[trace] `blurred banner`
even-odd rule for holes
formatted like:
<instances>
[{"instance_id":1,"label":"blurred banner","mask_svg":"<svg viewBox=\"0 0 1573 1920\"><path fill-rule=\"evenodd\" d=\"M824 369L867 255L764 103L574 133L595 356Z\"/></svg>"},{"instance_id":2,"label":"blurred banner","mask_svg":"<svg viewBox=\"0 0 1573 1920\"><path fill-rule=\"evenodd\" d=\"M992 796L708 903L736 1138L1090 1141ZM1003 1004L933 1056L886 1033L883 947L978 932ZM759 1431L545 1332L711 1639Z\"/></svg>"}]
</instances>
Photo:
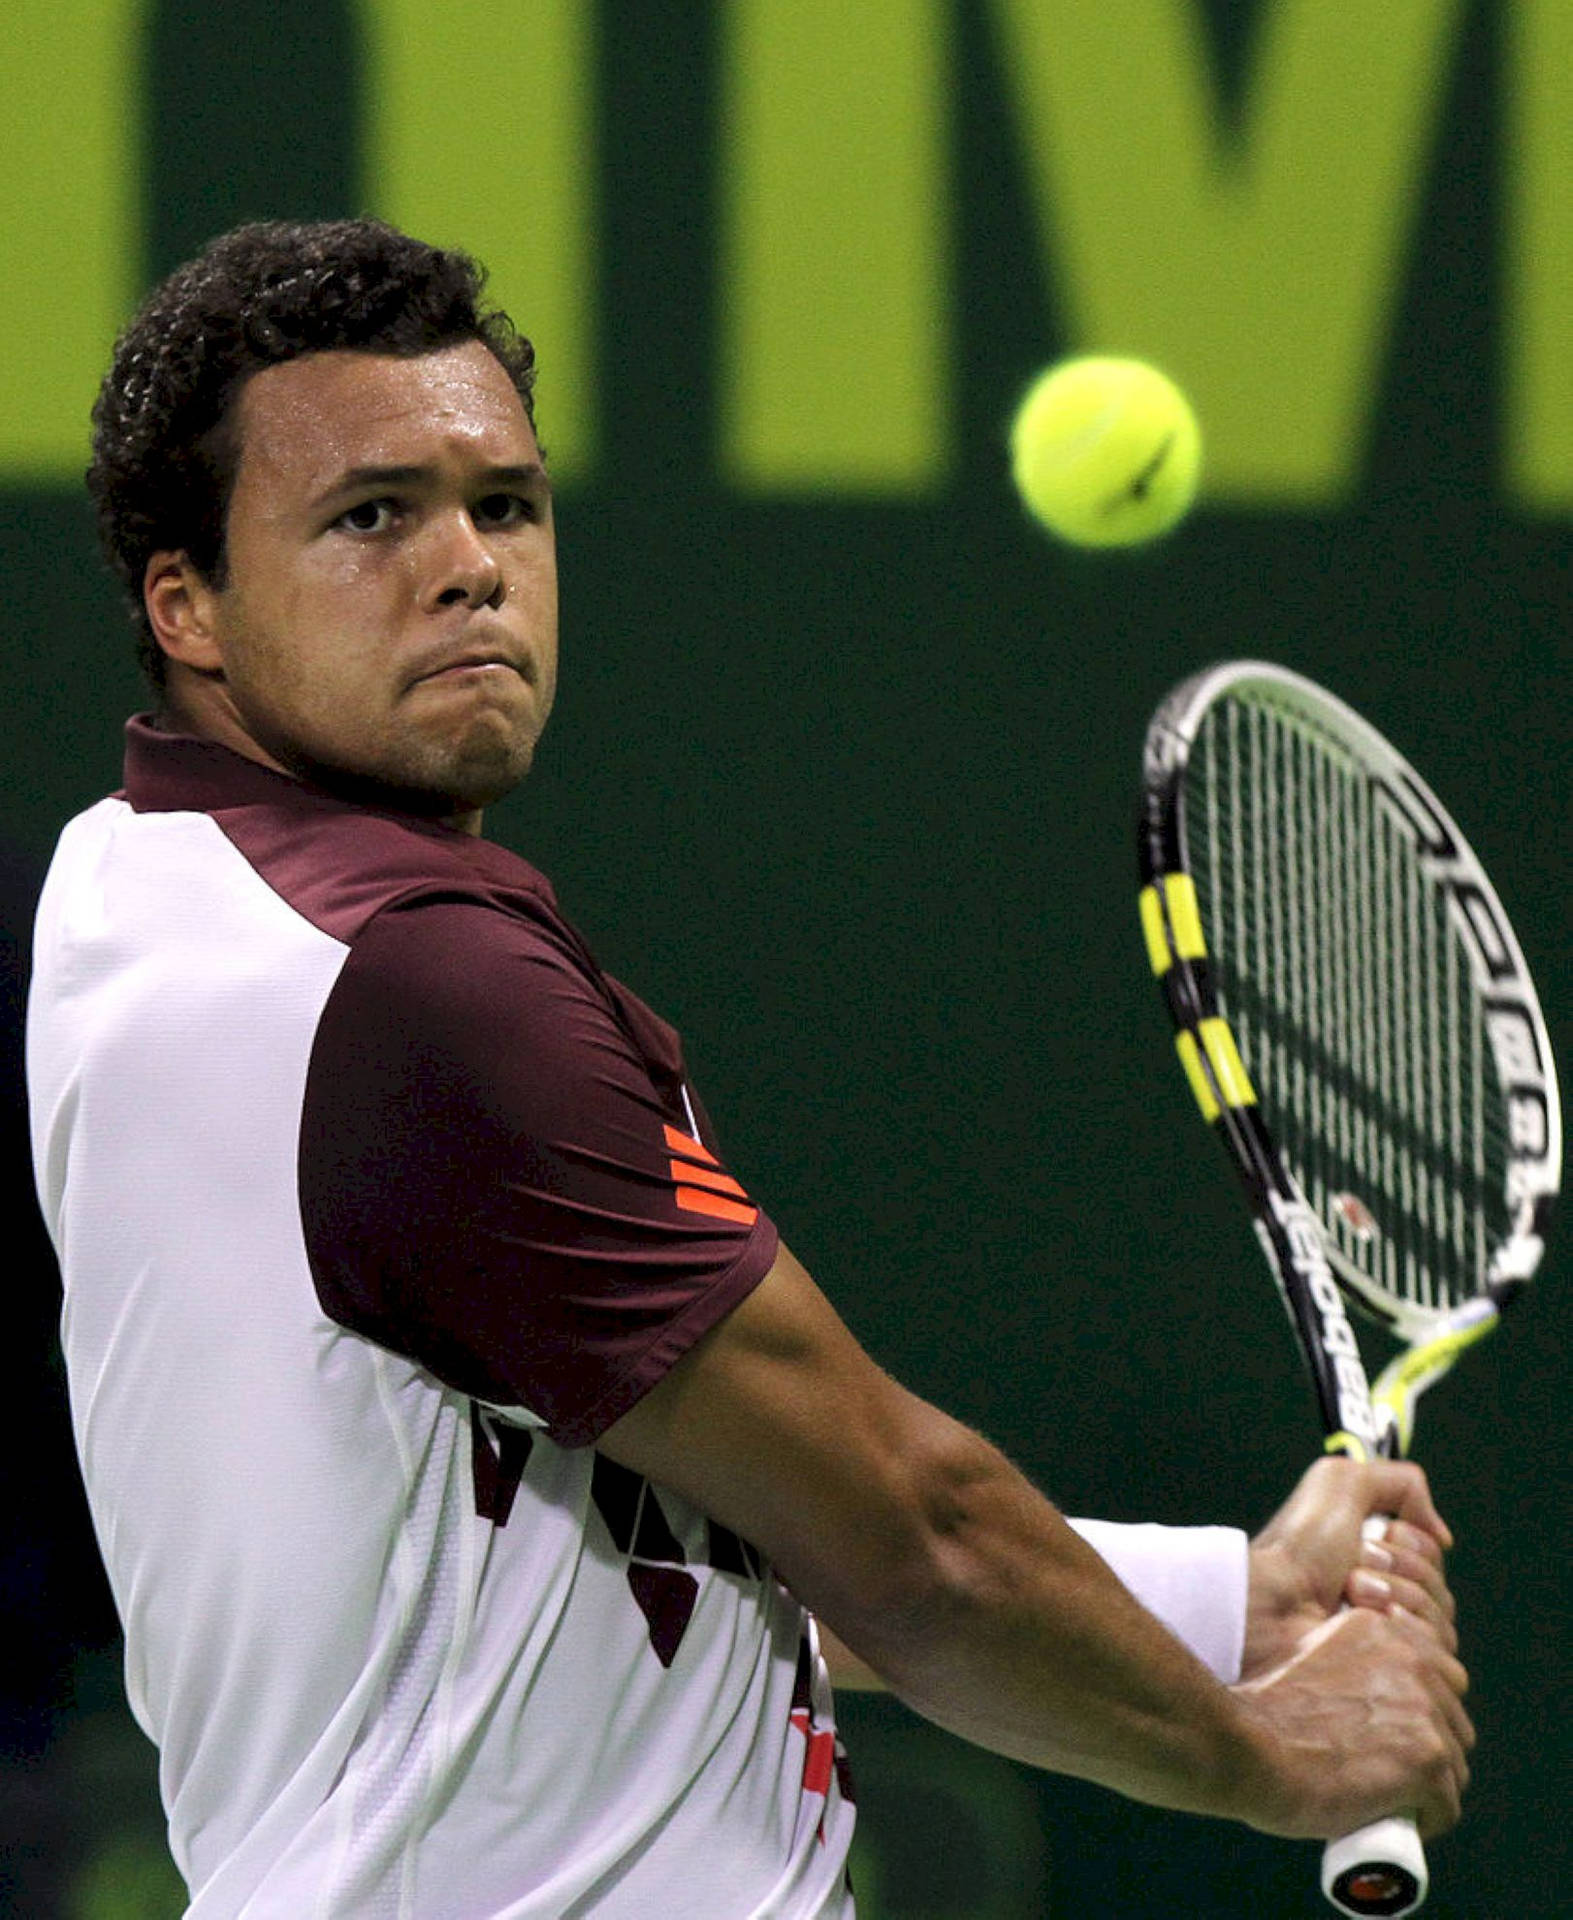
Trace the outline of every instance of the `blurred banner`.
<instances>
[{"instance_id":1,"label":"blurred banner","mask_svg":"<svg viewBox=\"0 0 1573 1920\"><path fill-rule=\"evenodd\" d=\"M92 397L118 326L154 279L241 218L374 212L477 253L541 356L540 423L561 493L564 686L537 772L490 828L547 870L604 961L679 1025L732 1160L881 1362L1001 1442L1065 1507L1114 1517L1260 1524L1319 1445L1294 1354L1222 1161L1196 1126L1145 966L1135 911L1133 776L1146 715L1173 679L1215 657L1256 654L1308 672L1367 713L1440 789L1500 886L1569 1059L1573 733L1573 8L1558 0L604 0L484 11L446 0L10 0L0 318L0 718L8 981L6 1174L26 1255L3 1325L19 1366L7 1398L0 1913L159 1920L181 1908L162 1850L151 1752L124 1712L113 1629L76 1483L52 1337L59 1296L31 1214L16 1065L30 892L63 819L118 783L121 721L146 701L80 486ZM1481 1742L1465 1826L1435 1856L1437 1920L1568 1913L1566 1622L1568 1253L1554 1246L1539 1298L1422 1416L1420 1450L1459 1538L1454 1570ZM883 1701L849 1700L844 1714L865 1810L857 1864L864 1920L1035 1920L1036 1916L1316 1915L1315 1852L1136 1807L962 1747ZM1003 431L1028 377L1063 351L1098 348L1151 357L1191 391L1208 441L1203 506L1169 541L1122 558L1070 553L1031 528L1008 490Z\"/></svg>"}]
</instances>

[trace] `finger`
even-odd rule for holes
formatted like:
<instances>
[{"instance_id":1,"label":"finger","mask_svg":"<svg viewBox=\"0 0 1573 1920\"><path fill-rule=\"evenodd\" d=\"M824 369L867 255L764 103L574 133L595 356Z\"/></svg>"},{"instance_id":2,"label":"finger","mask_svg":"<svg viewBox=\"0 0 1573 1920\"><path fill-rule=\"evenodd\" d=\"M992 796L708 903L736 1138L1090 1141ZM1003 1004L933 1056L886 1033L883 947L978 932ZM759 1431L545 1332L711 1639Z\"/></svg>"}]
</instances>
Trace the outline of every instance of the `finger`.
<instances>
[{"instance_id":1,"label":"finger","mask_svg":"<svg viewBox=\"0 0 1573 1920\"><path fill-rule=\"evenodd\" d=\"M1456 1770L1450 1766L1438 1769L1428 1782L1429 1791L1419 1797L1415 1811L1416 1826L1422 1838L1428 1841L1442 1836L1458 1825L1462 1812L1462 1797L1468 1786L1469 1770L1466 1762L1459 1760Z\"/></svg>"},{"instance_id":2,"label":"finger","mask_svg":"<svg viewBox=\"0 0 1573 1920\"><path fill-rule=\"evenodd\" d=\"M1390 1556L1386 1571L1394 1578L1410 1583L1424 1591L1439 1613L1449 1621L1456 1620L1456 1602L1440 1563L1427 1553L1415 1551L1395 1534L1383 1543L1366 1543L1384 1550ZM1364 1562L1369 1565L1379 1566L1374 1558Z\"/></svg>"},{"instance_id":3,"label":"finger","mask_svg":"<svg viewBox=\"0 0 1573 1920\"><path fill-rule=\"evenodd\" d=\"M1423 1471L1414 1462L1377 1460L1366 1464L1367 1484L1372 1496L1369 1512L1387 1514L1407 1523L1422 1534L1431 1537L1444 1549L1453 1546L1453 1535L1435 1506Z\"/></svg>"},{"instance_id":4,"label":"finger","mask_svg":"<svg viewBox=\"0 0 1573 1920\"><path fill-rule=\"evenodd\" d=\"M1431 1631L1440 1645L1451 1655L1456 1656L1460 1644L1452 1616L1425 1587L1397 1575L1389 1576L1392 1602L1413 1617L1421 1619Z\"/></svg>"},{"instance_id":5,"label":"finger","mask_svg":"<svg viewBox=\"0 0 1573 1920\"><path fill-rule=\"evenodd\" d=\"M1475 1747L1477 1736L1473 1723L1459 1693L1449 1684L1444 1683L1441 1676L1434 1676L1431 1683L1431 1692L1440 1724L1444 1726L1456 1752L1456 1760L1462 1764L1465 1756ZM1467 1764L1463 1770L1467 1775Z\"/></svg>"},{"instance_id":6,"label":"finger","mask_svg":"<svg viewBox=\"0 0 1573 1920\"><path fill-rule=\"evenodd\" d=\"M1472 1720L1460 1701L1454 1696L1448 1708L1449 1723L1462 1751L1466 1755L1474 1749L1477 1741L1477 1734ZM1463 1771L1466 1779L1468 1774L1467 1762Z\"/></svg>"},{"instance_id":7,"label":"finger","mask_svg":"<svg viewBox=\"0 0 1573 1920\"><path fill-rule=\"evenodd\" d=\"M1396 1552L1422 1560L1439 1569L1442 1564L1444 1547L1436 1535L1398 1517L1393 1517L1388 1520L1381 1537L1381 1544Z\"/></svg>"},{"instance_id":8,"label":"finger","mask_svg":"<svg viewBox=\"0 0 1573 1920\"><path fill-rule=\"evenodd\" d=\"M1434 1541L1397 1522L1382 1540L1363 1540L1357 1569L1353 1570L1345 1594L1353 1605L1381 1606L1384 1602L1380 1581L1387 1581L1390 1596L1435 1625L1447 1645L1457 1646L1452 1624L1456 1619L1456 1603L1439 1562L1439 1552ZM1428 1551L1416 1549L1411 1542L1425 1537ZM1360 1578L1365 1573L1375 1578Z\"/></svg>"},{"instance_id":9,"label":"finger","mask_svg":"<svg viewBox=\"0 0 1573 1920\"><path fill-rule=\"evenodd\" d=\"M1466 1755L1474 1743L1474 1732L1466 1717L1461 1727L1449 1720L1443 1751L1435 1775L1436 1784L1440 1787L1449 1827L1457 1822L1461 1809L1462 1796L1467 1790L1471 1777L1471 1769Z\"/></svg>"},{"instance_id":10,"label":"finger","mask_svg":"<svg viewBox=\"0 0 1573 1920\"><path fill-rule=\"evenodd\" d=\"M1425 1772L1423 1790L1417 1809L1417 1824L1425 1837L1434 1837L1449 1830L1457 1824L1462 1812L1462 1799L1470 1780L1470 1769L1463 1751L1454 1742L1446 1742L1435 1764Z\"/></svg>"},{"instance_id":11,"label":"finger","mask_svg":"<svg viewBox=\"0 0 1573 1920\"><path fill-rule=\"evenodd\" d=\"M1468 1671L1452 1652L1441 1646L1428 1626L1403 1606L1395 1604L1388 1608L1387 1618L1423 1654L1422 1671L1436 1679L1434 1690L1439 1701L1447 1692L1459 1701L1467 1693L1469 1685Z\"/></svg>"},{"instance_id":12,"label":"finger","mask_svg":"<svg viewBox=\"0 0 1573 1920\"><path fill-rule=\"evenodd\" d=\"M1346 1585L1345 1596L1351 1606L1382 1612L1396 1606L1421 1620L1448 1654L1457 1654L1458 1637L1450 1614L1425 1585L1393 1572L1380 1572L1363 1567L1353 1570Z\"/></svg>"},{"instance_id":13,"label":"finger","mask_svg":"<svg viewBox=\"0 0 1573 1920\"><path fill-rule=\"evenodd\" d=\"M1472 1776L1467 1756L1475 1743L1475 1731L1460 1697L1468 1677L1456 1661L1436 1654L1433 1646L1433 1660L1421 1672L1433 1709L1428 1717L1433 1747L1429 1758L1421 1766L1415 1803L1422 1832L1431 1836L1449 1830L1460 1818L1462 1798ZM1401 1609L1394 1609L1391 1618L1404 1632L1413 1634L1418 1624L1404 1619Z\"/></svg>"},{"instance_id":14,"label":"finger","mask_svg":"<svg viewBox=\"0 0 1573 1920\"><path fill-rule=\"evenodd\" d=\"M1462 1809L1462 1800L1470 1779L1470 1769L1463 1746L1449 1727L1438 1724L1433 1727L1429 1755L1417 1764L1411 1780L1409 1804L1413 1807L1417 1825L1425 1838L1433 1838L1448 1831L1458 1823Z\"/></svg>"}]
</instances>

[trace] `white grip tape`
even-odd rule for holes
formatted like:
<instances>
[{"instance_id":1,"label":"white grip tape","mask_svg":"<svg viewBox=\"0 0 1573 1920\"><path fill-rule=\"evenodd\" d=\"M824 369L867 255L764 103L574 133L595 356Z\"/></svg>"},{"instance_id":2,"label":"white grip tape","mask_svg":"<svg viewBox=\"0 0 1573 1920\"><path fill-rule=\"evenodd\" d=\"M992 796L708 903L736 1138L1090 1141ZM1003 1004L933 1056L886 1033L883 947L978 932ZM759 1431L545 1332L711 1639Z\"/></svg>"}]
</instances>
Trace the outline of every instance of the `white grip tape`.
<instances>
[{"instance_id":1,"label":"white grip tape","mask_svg":"<svg viewBox=\"0 0 1573 1920\"><path fill-rule=\"evenodd\" d=\"M1323 1856L1322 1891L1336 1909L1359 1920L1372 1916L1402 1916L1416 1912L1423 1903L1428 1892L1428 1871L1424 1851L1413 1819L1396 1814L1371 1823L1353 1833L1326 1845ZM1372 1514L1363 1523L1362 1538L1380 1542L1387 1532L1391 1516Z\"/></svg>"},{"instance_id":2,"label":"white grip tape","mask_svg":"<svg viewBox=\"0 0 1573 1920\"><path fill-rule=\"evenodd\" d=\"M1351 1916L1401 1916L1413 1913L1423 1904L1429 1887L1425 1853L1414 1822L1406 1816L1388 1816L1327 1845L1323 1854L1322 1891L1337 1910Z\"/></svg>"}]
</instances>

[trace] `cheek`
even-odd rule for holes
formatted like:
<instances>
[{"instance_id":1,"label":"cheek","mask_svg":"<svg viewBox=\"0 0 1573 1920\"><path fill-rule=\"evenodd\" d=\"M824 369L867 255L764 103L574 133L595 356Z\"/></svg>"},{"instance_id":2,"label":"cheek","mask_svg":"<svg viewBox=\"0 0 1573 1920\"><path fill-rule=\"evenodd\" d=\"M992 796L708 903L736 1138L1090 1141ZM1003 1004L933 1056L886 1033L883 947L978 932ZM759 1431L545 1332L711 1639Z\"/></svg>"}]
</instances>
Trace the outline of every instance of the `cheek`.
<instances>
[{"instance_id":1,"label":"cheek","mask_svg":"<svg viewBox=\"0 0 1573 1920\"><path fill-rule=\"evenodd\" d=\"M344 677L384 659L402 631L404 616L409 603L408 566L397 559L377 565L361 558L322 568L296 583L285 610L288 644L311 673Z\"/></svg>"},{"instance_id":2,"label":"cheek","mask_svg":"<svg viewBox=\"0 0 1573 1920\"><path fill-rule=\"evenodd\" d=\"M352 547L333 551L296 576L291 589L292 624L304 632L327 625L345 635L380 632L410 601L414 571L413 557L403 550L391 553Z\"/></svg>"},{"instance_id":3,"label":"cheek","mask_svg":"<svg viewBox=\"0 0 1573 1920\"><path fill-rule=\"evenodd\" d=\"M253 705L330 722L348 719L376 688L376 668L387 663L389 619L365 580L339 575L299 582L249 609L231 656L231 677L238 695L243 691Z\"/></svg>"},{"instance_id":4,"label":"cheek","mask_svg":"<svg viewBox=\"0 0 1573 1920\"><path fill-rule=\"evenodd\" d=\"M521 595L541 633L543 639L549 638L554 646L558 619L558 578L555 565L544 564L526 571L521 582Z\"/></svg>"}]
</instances>

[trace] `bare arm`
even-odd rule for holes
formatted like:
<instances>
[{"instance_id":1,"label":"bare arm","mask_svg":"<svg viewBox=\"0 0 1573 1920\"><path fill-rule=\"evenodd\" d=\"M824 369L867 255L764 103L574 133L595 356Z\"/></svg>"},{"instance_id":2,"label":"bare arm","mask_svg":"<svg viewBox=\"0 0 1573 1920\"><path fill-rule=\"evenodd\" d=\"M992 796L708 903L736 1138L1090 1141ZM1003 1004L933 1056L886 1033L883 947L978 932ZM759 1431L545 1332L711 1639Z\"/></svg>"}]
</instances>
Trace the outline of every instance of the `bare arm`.
<instances>
[{"instance_id":1,"label":"bare arm","mask_svg":"<svg viewBox=\"0 0 1573 1920\"><path fill-rule=\"evenodd\" d=\"M834 1689L839 1692L856 1691L887 1691L886 1684L880 1675L848 1647L824 1622L820 1621L818 1627L821 1651Z\"/></svg>"},{"instance_id":2,"label":"bare arm","mask_svg":"<svg viewBox=\"0 0 1573 1920\"><path fill-rule=\"evenodd\" d=\"M601 1440L607 1454L675 1490L759 1544L788 1585L871 1670L926 1717L997 1752L1107 1784L1133 1797L1311 1837L1341 1830L1401 1804L1418 1805L1432 1830L1456 1819L1468 1729L1457 1700L1464 1676L1427 1631L1379 1614L1351 1614L1309 1654L1247 1689L1225 1689L1138 1604L1055 1510L991 1445L900 1387L870 1362L799 1264L783 1251L767 1280ZM1386 1704L1378 1738L1368 1733L1373 1688Z\"/></svg>"},{"instance_id":3,"label":"bare arm","mask_svg":"<svg viewBox=\"0 0 1573 1920\"><path fill-rule=\"evenodd\" d=\"M1309 1468L1287 1501L1249 1545L1241 1679L1251 1680L1277 1669L1296 1652L1306 1635L1318 1629L1345 1604L1386 1611L1398 1605L1425 1622L1443 1647L1456 1654L1455 1606L1442 1569L1442 1551L1452 1538L1433 1505L1422 1471L1412 1463L1384 1462L1359 1465L1345 1457L1325 1457ZM884 1690L884 1681L824 1624L818 1622L821 1650L837 1691ZM1143 1600L1145 1591L1099 1538L1093 1541L1125 1584ZM1391 1516L1383 1542L1367 1541L1360 1530L1371 1515ZM1086 1523L1072 1522L1084 1536Z\"/></svg>"}]
</instances>

